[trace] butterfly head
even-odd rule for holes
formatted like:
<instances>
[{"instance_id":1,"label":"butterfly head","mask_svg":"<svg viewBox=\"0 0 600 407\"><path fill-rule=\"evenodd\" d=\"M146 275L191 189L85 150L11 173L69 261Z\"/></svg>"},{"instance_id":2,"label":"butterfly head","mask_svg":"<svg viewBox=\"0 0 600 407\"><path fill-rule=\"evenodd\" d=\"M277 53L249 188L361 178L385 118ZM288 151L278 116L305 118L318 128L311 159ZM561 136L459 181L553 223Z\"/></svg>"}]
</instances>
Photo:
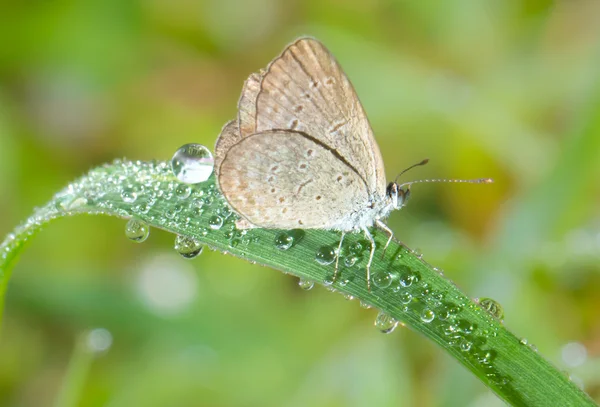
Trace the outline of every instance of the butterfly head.
<instances>
[{"instance_id":1,"label":"butterfly head","mask_svg":"<svg viewBox=\"0 0 600 407\"><path fill-rule=\"evenodd\" d=\"M410 196L410 185L404 186L400 185L396 182L391 182L388 186L386 192L387 197L391 201L391 205L393 209L400 209L405 206Z\"/></svg>"},{"instance_id":2,"label":"butterfly head","mask_svg":"<svg viewBox=\"0 0 600 407\"><path fill-rule=\"evenodd\" d=\"M429 160L426 159L405 169L396 177L395 181L390 183L387 188L386 193L387 196L393 209L399 209L405 206L410 196L410 188L412 184L417 183L445 182L448 183L491 183L494 181L489 178L473 179L469 180L455 179L429 179L417 180L399 184L397 182L398 178L407 171L415 167L427 164Z\"/></svg>"}]
</instances>

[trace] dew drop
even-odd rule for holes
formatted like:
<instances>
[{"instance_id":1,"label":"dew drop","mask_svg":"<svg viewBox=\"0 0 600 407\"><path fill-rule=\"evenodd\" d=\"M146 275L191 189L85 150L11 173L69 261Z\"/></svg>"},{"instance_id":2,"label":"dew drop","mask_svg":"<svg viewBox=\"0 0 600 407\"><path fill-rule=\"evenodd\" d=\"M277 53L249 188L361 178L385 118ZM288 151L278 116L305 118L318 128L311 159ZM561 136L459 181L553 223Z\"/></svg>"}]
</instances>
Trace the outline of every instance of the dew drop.
<instances>
[{"instance_id":1,"label":"dew drop","mask_svg":"<svg viewBox=\"0 0 600 407\"><path fill-rule=\"evenodd\" d=\"M406 292L404 292L399 295L399 297L400 301L404 304L408 304L412 301L413 297L410 293Z\"/></svg>"},{"instance_id":2,"label":"dew drop","mask_svg":"<svg viewBox=\"0 0 600 407\"><path fill-rule=\"evenodd\" d=\"M172 170L177 179L182 182L188 184L194 184L206 181L212 174L214 166L214 161L211 152L204 146L200 144L186 144L178 149L175 153L171 161Z\"/></svg>"},{"instance_id":3,"label":"dew drop","mask_svg":"<svg viewBox=\"0 0 600 407\"><path fill-rule=\"evenodd\" d=\"M435 313L431 309L425 308L421 313L420 317L423 322L428 323L432 322L433 321L435 317Z\"/></svg>"},{"instance_id":4,"label":"dew drop","mask_svg":"<svg viewBox=\"0 0 600 407\"><path fill-rule=\"evenodd\" d=\"M380 311L376 317L374 322L374 326L383 333L388 334L394 331L398 324L398 321L383 312Z\"/></svg>"},{"instance_id":5,"label":"dew drop","mask_svg":"<svg viewBox=\"0 0 600 407\"><path fill-rule=\"evenodd\" d=\"M476 326L470 322L464 319L457 321L457 329L465 334L470 335L476 328Z\"/></svg>"},{"instance_id":6,"label":"dew drop","mask_svg":"<svg viewBox=\"0 0 600 407\"><path fill-rule=\"evenodd\" d=\"M136 201L137 197L137 193L133 186L128 186L124 188L123 189L121 193L121 197L125 203L132 203Z\"/></svg>"},{"instance_id":7,"label":"dew drop","mask_svg":"<svg viewBox=\"0 0 600 407\"><path fill-rule=\"evenodd\" d=\"M353 267L361 258L357 256L351 255L350 256L346 256L344 259L344 265L347 267Z\"/></svg>"},{"instance_id":8,"label":"dew drop","mask_svg":"<svg viewBox=\"0 0 600 407\"><path fill-rule=\"evenodd\" d=\"M305 233L303 230L297 229L287 231L283 231L276 235L275 240L275 246L280 250L287 250L296 244L304 237Z\"/></svg>"},{"instance_id":9,"label":"dew drop","mask_svg":"<svg viewBox=\"0 0 600 407\"><path fill-rule=\"evenodd\" d=\"M471 342L465 339L462 339L459 344L459 347L461 351L468 352L470 349L471 351L472 344Z\"/></svg>"},{"instance_id":10,"label":"dew drop","mask_svg":"<svg viewBox=\"0 0 600 407\"><path fill-rule=\"evenodd\" d=\"M191 194L192 189L189 185L183 184L179 184L175 190L175 194L179 199L184 200L188 198Z\"/></svg>"},{"instance_id":11,"label":"dew drop","mask_svg":"<svg viewBox=\"0 0 600 407\"><path fill-rule=\"evenodd\" d=\"M324 265L328 265L333 263L335 259L335 253L334 249L330 246L322 246L317 250L316 254L315 259L319 264Z\"/></svg>"},{"instance_id":12,"label":"dew drop","mask_svg":"<svg viewBox=\"0 0 600 407\"><path fill-rule=\"evenodd\" d=\"M149 226L147 224L136 219L131 219L126 223L125 233L128 238L133 241L139 243L144 242L148 238L150 230Z\"/></svg>"},{"instance_id":13,"label":"dew drop","mask_svg":"<svg viewBox=\"0 0 600 407\"><path fill-rule=\"evenodd\" d=\"M358 241L351 243L348 248L350 254L354 255L354 256L358 257L363 253L364 249L363 245Z\"/></svg>"},{"instance_id":14,"label":"dew drop","mask_svg":"<svg viewBox=\"0 0 600 407\"><path fill-rule=\"evenodd\" d=\"M392 274L387 272L380 272L375 274L372 278L373 284L378 288L382 289L387 288L391 285L393 278Z\"/></svg>"},{"instance_id":15,"label":"dew drop","mask_svg":"<svg viewBox=\"0 0 600 407\"><path fill-rule=\"evenodd\" d=\"M312 289L314 286L315 285L313 281L301 279L299 279L298 284L300 288L307 291Z\"/></svg>"},{"instance_id":16,"label":"dew drop","mask_svg":"<svg viewBox=\"0 0 600 407\"><path fill-rule=\"evenodd\" d=\"M202 253L203 247L200 242L195 239L185 236L180 235L176 237L174 247L177 252L183 257L187 259L191 259L197 256Z\"/></svg>"},{"instance_id":17,"label":"dew drop","mask_svg":"<svg viewBox=\"0 0 600 407\"><path fill-rule=\"evenodd\" d=\"M502 321L504 317L504 313L503 308L498 302L490 298L481 298L475 301L486 311L491 315L501 321Z\"/></svg>"},{"instance_id":18,"label":"dew drop","mask_svg":"<svg viewBox=\"0 0 600 407\"><path fill-rule=\"evenodd\" d=\"M361 308L366 309L370 309L371 307L371 305L365 302L361 301L360 302L359 304Z\"/></svg>"},{"instance_id":19,"label":"dew drop","mask_svg":"<svg viewBox=\"0 0 600 407\"><path fill-rule=\"evenodd\" d=\"M210 229L216 230L220 229L223 225L223 220L220 216L214 215L208 221Z\"/></svg>"},{"instance_id":20,"label":"dew drop","mask_svg":"<svg viewBox=\"0 0 600 407\"><path fill-rule=\"evenodd\" d=\"M417 283L420 279L418 274L414 272L409 268L405 266L400 266L399 269L401 270L399 276L399 280L400 284L404 287L410 287L413 283Z\"/></svg>"}]
</instances>

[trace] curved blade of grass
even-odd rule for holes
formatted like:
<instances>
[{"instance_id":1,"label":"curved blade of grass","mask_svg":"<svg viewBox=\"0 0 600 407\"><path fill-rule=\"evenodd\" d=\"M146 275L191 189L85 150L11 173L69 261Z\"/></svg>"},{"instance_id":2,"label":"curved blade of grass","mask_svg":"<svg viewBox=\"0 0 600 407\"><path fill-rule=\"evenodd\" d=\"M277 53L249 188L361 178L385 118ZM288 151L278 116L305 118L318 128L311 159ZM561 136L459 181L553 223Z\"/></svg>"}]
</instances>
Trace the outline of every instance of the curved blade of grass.
<instances>
[{"instance_id":1,"label":"curved blade of grass","mask_svg":"<svg viewBox=\"0 0 600 407\"><path fill-rule=\"evenodd\" d=\"M313 230L282 231L259 229L239 232L235 227L235 218L215 186L212 178L204 183L193 186L181 184L174 178L167 163L117 162L95 169L60 192L0 245L0 298L2 302L12 268L29 238L47 222L59 217L80 214L103 214L127 218L135 218L152 226L164 229L221 251L292 274L304 280L320 283L372 306L419 332L437 344L466 367L501 398L515 406L592 406L596 403L533 349L510 332L496 319L471 300L433 267L398 242L392 242L385 255L380 255L387 236L376 232L375 238L379 248L372 266L373 286L371 293L367 290L364 272L368 245L359 234L347 234L340 256L340 276L333 282L334 256L340 237L336 232Z\"/></svg>"}]
</instances>

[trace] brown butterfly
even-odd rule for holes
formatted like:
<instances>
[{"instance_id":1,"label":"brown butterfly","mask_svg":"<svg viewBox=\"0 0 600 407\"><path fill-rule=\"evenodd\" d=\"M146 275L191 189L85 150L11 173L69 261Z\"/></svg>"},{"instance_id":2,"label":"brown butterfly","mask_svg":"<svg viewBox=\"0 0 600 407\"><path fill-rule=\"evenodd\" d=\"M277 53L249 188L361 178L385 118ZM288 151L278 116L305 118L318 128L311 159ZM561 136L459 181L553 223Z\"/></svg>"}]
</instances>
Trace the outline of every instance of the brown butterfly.
<instances>
[{"instance_id":1,"label":"brown butterfly","mask_svg":"<svg viewBox=\"0 0 600 407\"><path fill-rule=\"evenodd\" d=\"M375 243L369 229L375 225L389 234L386 248L394 234L383 222L392 210L399 209L405 204L410 192L410 184L386 183L383 161L365 112L352 85L336 60L321 42L312 38L300 38L291 44L259 74L252 74L245 82L238 106L238 119L225 125L215 145L215 170L219 187L232 208L244 219L238 223L238 228L311 229L337 230L341 232L335 267L335 279L338 269L339 253L346 232L362 231L372 246L366 267L367 285L370 290L370 271L375 249ZM448 180L452 182L489 182L489 180ZM426 164L426 160L416 165Z\"/></svg>"}]
</instances>

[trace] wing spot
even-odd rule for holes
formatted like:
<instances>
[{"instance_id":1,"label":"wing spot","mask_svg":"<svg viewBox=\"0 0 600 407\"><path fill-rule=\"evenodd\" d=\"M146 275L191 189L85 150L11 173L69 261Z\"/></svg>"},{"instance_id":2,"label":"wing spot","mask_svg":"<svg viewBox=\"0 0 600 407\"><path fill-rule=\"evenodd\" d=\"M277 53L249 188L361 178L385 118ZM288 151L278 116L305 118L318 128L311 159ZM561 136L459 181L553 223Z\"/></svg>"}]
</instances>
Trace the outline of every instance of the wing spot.
<instances>
[{"instance_id":1,"label":"wing spot","mask_svg":"<svg viewBox=\"0 0 600 407\"><path fill-rule=\"evenodd\" d=\"M343 177L344 176L340 175L337 177L337 181L340 182L342 181Z\"/></svg>"},{"instance_id":2,"label":"wing spot","mask_svg":"<svg viewBox=\"0 0 600 407\"><path fill-rule=\"evenodd\" d=\"M288 208L286 207L285 206L282 210L283 215L284 214L288 212Z\"/></svg>"},{"instance_id":3,"label":"wing spot","mask_svg":"<svg viewBox=\"0 0 600 407\"><path fill-rule=\"evenodd\" d=\"M303 105L297 105L294 110L296 111L294 112L301 112L303 109L304 108Z\"/></svg>"},{"instance_id":4,"label":"wing spot","mask_svg":"<svg viewBox=\"0 0 600 407\"><path fill-rule=\"evenodd\" d=\"M272 172L276 172L279 168L279 167L280 166L276 165L272 167L271 170Z\"/></svg>"},{"instance_id":5,"label":"wing spot","mask_svg":"<svg viewBox=\"0 0 600 407\"><path fill-rule=\"evenodd\" d=\"M298 220L298 224L300 225L304 225L303 221L302 220Z\"/></svg>"},{"instance_id":6,"label":"wing spot","mask_svg":"<svg viewBox=\"0 0 600 407\"><path fill-rule=\"evenodd\" d=\"M315 80L312 80L310 84L310 87L313 88L317 88L319 86L319 82Z\"/></svg>"},{"instance_id":7,"label":"wing spot","mask_svg":"<svg viewBox=\"0 0 600 407\"><path fill-rule=\"evenodd\" d=\"M275 188L271 188L270 192L273 193L277 192L276 191L276 189Z\"/></svg>"},{"instance_id":8,"label":"wing spot","mask_svg":"<svg viewBox=\"0 0 600 407\"><path fill-rule=\"evenodd\" d=\"M276 177L275 177L271 175L271 177L270 175L267 179L267 182L271 184L276 180Z\"/></svg>"},{"instance_id":9,"label":"wing spot","mask_svg":"<svg viewBox=\"0 0 600 407\"><path fill-rule=\"evenodd\" d=\"M317 201L321 199L322 197L319 195L314 198L317 200Z\"/></svg>"},{"instance_id":10,"label":"wing spot","mask_svg":"<svg viewBox=\"0 0 600 407\"><path fill-rule=\"evenodd\" d=\"M303 94L303 97L307 99L310 99L311 97L310 93L307 92Z\"/></svg>"},{"instance_id":11,"label":"wing spot","mask_svg":"<svg viewBox=\"0 0 600 407\"><path fill-rule=\"evenodd\" d=\"M314 151L312 149L308 149L306 153L307 157L309 157L309 158L313 156L314 155Z\"/></svg>"},{"instance_id":12,"label":"wing spot","mask_svg":"<svg viewBox=\"0 0 600 407\"><path fill-rule=\"evenodd\" d=\"M279 197L279 202L282 203L286 200L285 199L284 197Z\"/></svg>"},{"instance_id":13,"label":"wing spot","mask_svg":"<svg viewBox=\"0 0 600 407\"><path fill-rule=\"evenodd\" d=\"M295 119L290 122L289 127L291 129L296 129L298 127L299 121L296 119Z\"/></svg>"},{"instance_id":14,"label":"wing spot","mask_svg":"<svg viewBox=\"0 0 600 407\"><path fill-rule=\"evenodd\" d=\"M348 123L345 121L343 122L337 123L337 124L329 130L330 134L336 132L345 125Z\"/></svg>"},{"instance_id":15,"label":"wing spot","mask_svg":"<svg viewBox=\"0 0 600 407\"><path fill-rule=\"evenodd\" d=\"M326 80L325 84L326 82L326 85L330 85L330 86L334 84L334 79L331 77L330 77Z\"/></svg>"},{"instance_id":16,"label":"wing spot","mask_svg":"<svg viewBox=\"0 0 600 407\"><path fill-rule=\"evenodd\" d=\"M307 168L307 164L305 163L303 163L299 165L299 169L305 169Z\"/></svg>"}]
</instances>

